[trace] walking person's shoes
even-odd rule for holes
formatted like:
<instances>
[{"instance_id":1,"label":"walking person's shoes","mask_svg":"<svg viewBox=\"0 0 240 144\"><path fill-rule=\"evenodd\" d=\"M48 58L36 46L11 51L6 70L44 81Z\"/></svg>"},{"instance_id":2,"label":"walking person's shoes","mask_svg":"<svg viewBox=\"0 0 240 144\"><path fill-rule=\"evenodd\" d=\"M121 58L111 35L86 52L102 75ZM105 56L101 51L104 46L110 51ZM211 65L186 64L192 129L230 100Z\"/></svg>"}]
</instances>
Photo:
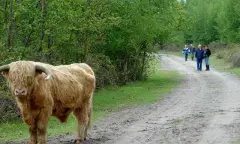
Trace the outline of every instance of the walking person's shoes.
<instances>
[{"instance_id":1,"label":"walking person's shoes","mask_svg":"<svg viewBox=\"0 0 240 144\"><path fill-rule=\"evenodd\" d=\"M209 66L210 65L206 65L206 71L210 71Z\"/></svg>"}]
</instances>

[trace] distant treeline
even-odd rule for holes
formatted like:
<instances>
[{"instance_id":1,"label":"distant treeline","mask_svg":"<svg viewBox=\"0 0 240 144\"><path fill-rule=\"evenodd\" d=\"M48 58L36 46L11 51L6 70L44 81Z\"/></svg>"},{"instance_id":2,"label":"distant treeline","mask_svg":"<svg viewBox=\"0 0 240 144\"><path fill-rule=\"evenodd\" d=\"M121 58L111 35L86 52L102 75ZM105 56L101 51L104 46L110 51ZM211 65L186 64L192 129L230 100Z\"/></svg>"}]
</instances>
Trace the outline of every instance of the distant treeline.
<instances>
[{"instance_id":1,"label":"distant treeline","mask_svg":"<svg viewBox=\"0 0 240 144\"><path fill-rule=\"evenodd\" d=\"M208 44L212 42L229 43L240 43L240 2L239 0L187 0L184 9L186 10L185 33L185 39L192 39L195 43L199 43Z\"/></svg>"}]
</instances>

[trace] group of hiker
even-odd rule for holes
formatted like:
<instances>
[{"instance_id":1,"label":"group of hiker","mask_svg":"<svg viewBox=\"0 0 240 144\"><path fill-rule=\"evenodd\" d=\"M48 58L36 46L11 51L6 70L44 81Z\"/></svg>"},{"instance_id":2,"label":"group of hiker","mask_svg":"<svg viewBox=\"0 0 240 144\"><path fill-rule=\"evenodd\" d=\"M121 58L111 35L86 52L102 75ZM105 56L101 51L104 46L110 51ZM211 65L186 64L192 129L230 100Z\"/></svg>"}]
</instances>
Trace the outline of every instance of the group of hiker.
<instances>
[{"instance_id":1,"label":"group of hiker","mask_svg":"<svg viewBox=\"0 0 240 144\"><path fill-rule=\"evenodd\" d=\"M209 45L205 45L205 48L203 48L201 44L199 44L197 49L195 48L193 44L188 45L190 46L186 45L185 45L184 49L183 47L182 53L183 53L185 57L185 61L189 60L188 59L188 56L190 53L191 57L191 58L194 62L194 56L196 59L197 65L197 69L198 71L202 71L202 63L203 59L205 59L206 69L206 71L209 71L210 70L209 63L209 58L211 54L211 52L208 46Z\"/></svg>"}]
</instances>

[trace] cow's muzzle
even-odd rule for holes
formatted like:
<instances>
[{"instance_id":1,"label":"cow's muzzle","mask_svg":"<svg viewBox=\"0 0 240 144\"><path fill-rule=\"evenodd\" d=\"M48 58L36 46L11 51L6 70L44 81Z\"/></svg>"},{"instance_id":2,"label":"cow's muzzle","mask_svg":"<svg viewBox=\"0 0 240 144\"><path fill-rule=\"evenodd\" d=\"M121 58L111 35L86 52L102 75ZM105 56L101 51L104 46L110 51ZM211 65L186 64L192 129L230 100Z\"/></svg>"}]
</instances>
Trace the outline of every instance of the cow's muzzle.
<instances>
[{"instance_id":1,"label":"cow's muzzle","mask_svg":"<svg viewBox=\"0 0 240 144\"><path fill-rule=\"evenodd\" d=\"M27 94L27 90L23 89L16 89L14 92L15 96L26 96Z\"/></svg>"}]
</instances>

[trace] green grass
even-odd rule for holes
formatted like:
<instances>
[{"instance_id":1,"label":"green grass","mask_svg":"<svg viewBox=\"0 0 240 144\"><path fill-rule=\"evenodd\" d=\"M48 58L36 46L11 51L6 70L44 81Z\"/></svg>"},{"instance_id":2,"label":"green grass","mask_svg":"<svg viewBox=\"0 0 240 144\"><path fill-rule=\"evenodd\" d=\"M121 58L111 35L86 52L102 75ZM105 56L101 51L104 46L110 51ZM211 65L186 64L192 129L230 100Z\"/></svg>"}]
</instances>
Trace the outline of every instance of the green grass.
<instances>
[{"instance_id":1,"label":"green grass","mask_svg":"<svg viewBox=\"0 0 240 144\"><path fill-rule=\"evenodd\" d=\"M240 76L240 68L237 68L231 67L231 63L226 61L227 60L222 59L218 59L217 60L216 55L213 55L210 60L212 66L218 70L228 72L230 72L238 76Z\"/></svg>"},{"instance_id":2,"label":"green grass","mask_svg":"<svg viewBox=\"0 0 240 144\"><path fill-rule=\"evenodd\" d=\"M223 59L218 59L216 55L217 54L212 54L214 55L210 56L210 61L209 59L210 65L211 66L212 66L218 70L223 71L230 68L231 66L231 64L225 60Z\"/></svg>"},{"instance_id":3,"label":"green grass","mask_svg":"<svg viewBox=\"0 0 240 144\"><path fill-rule=\"evenodd\" d=\"M240 68L228 68L230 69L226 69L225 71L233 73L238 76L240 76Z\"/></svg>"},{"instance_id":4,"label":"green grass","mask_svg":"<svg viewBox=\"0 0 240 144\"><path fill-rule=\"evenodd\" d=\"M236 140L238 141L232 141L232 144L240 144L240 140Z\"/></svg>"},{"instance_id":5,"label":"green grass","mask_svg":"<svg viewBox=\"0 0 240 144\"><path fill-rule=\"evenodd\" d=\"M141 81L132 83L125 86L119 87L110 86L104 89L100 90L94 94L93 109L94 107L93 114L93 120L95 123L97 119L106 115L114 111L118 111L127 108L139 106L154 103L162 99L164 95L168 93L180 83L181 77L177 72L171 71L157 71L153 74L145 81ZM0 141L16 140L20 140L25 139L29 137L27 126L21 121L12 121L4 124L0 124ZM74 117L70 116L66 124L61 124L56 118L52 117L48 125L48 136L53 136L61 134L75 133L76 127L77 127L77 123ZM157 67L159 68L159 62Z\"/></svg>"},{"instance_id":6,"label":"green grass","mask_svg":"<svg viewBox=\"0 0 240 144\"><path fill-rule=\"evenodd\" d=\"M168 92L178 84L179 75L175 72L166 71L162 71L155 74L156 75L150 77L147 81L141 82L137 82L126 86L118 87L113 87L102 90L95 95L94 108L94 109L104 111L116 111L126 107L139 106L145 104L153 103L157 101L162 98L163 94L167 93Z\"/></svg>"},{"instance_id":7,"label":"green grass","mask_svg":"<svg viewBox=\"0 0 240 144\"><path fill-rule=\"evenodd\" d=\"M25 139L29 137L28 128L26 124L21 121L10 121L12 122L5 123L1 123L0 126L0 144L1 144L2 141L15 140L21 140ZM54 136L58 134L64 134L73 133L76 131L77 125L77 121L76 121L74 116L71 115L68 120L67 123L62 124L54 117L52 117L48 124L48 136ZM98 118L105 115L106 114L102 111L95 111L94 113L93 120L94 122Z\"/></svg>"}]
</instances>

